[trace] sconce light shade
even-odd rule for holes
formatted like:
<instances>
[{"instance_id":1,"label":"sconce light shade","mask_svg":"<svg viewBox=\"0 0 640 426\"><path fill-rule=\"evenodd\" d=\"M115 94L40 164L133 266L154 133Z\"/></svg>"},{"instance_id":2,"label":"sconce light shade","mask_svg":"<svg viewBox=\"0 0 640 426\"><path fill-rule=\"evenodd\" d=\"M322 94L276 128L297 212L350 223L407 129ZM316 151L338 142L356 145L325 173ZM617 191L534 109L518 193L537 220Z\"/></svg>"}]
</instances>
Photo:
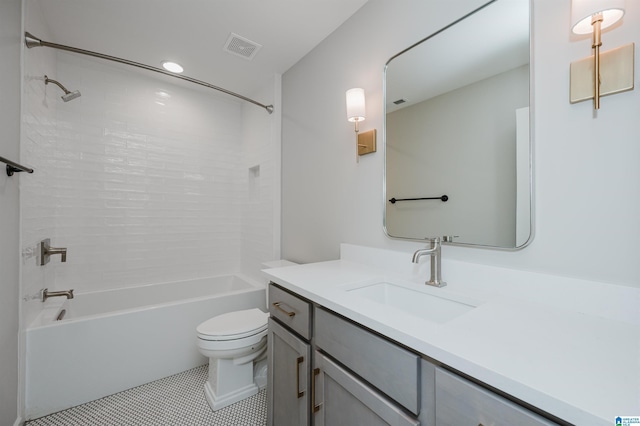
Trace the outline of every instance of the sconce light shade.
<instances>
[{"instance_id":1,"label":"sconce light shade","mask_svg":"<svg viewBox=\"0 0 640 426\"><path fill-rule=\"evenodd\" d=\"M360 88L354 88L347 90L346 95L347 117L349 122L355 122L364 121L366 117L365 110L365 100L364 89Z\"/></svg>"},{"instance_id":2,"label":"sconce light shade","mask_svg":"<svg viewBox=\"0 0 640 426\"><path fill-rule=\"evenodd\" d=\"M625 0L572 0L571 22L572 32L576 34L589 34L593 32L592 19L592 15L602 13L603 17L600 29L604 29L612 25L622 18L625 12Z\"/></svg>"}]
</instances>

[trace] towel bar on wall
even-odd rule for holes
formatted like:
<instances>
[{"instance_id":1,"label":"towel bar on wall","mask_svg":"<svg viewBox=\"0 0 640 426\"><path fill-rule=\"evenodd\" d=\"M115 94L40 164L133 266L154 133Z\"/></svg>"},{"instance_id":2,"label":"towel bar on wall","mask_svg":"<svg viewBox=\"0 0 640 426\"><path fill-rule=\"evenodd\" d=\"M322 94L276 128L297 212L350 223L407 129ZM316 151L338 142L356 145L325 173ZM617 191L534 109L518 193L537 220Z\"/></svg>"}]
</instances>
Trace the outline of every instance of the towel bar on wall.
<instances>
[{"instance_id":1,"label":"towel bar on wall","mask_svg":"<svg viewBox=\"0 0 640 426\"><path fill-rule=\"evenodd\" d=\"M6 172L8 176L12 176L15 172L23 172L32 173L35 171L34 170L25 166L23 166L10 160L3 158L5 157L0 157L0 162L6 163Z\"/></svg>"},{"instance_id":2,"label":"towel bar on wall","mask_svg":"<svg viewBox=\"0 0 640 426\"><path fill-rule=\"evenodd\" d=\"M416 198L412 198L400 199L392 198L388 201L393 204L394 204L399 201L406 201L427 200L440 200L444 202L448 201L449 197L447 195L443 195L439 197L430 197Z\"/></svg>"}]
</instances>

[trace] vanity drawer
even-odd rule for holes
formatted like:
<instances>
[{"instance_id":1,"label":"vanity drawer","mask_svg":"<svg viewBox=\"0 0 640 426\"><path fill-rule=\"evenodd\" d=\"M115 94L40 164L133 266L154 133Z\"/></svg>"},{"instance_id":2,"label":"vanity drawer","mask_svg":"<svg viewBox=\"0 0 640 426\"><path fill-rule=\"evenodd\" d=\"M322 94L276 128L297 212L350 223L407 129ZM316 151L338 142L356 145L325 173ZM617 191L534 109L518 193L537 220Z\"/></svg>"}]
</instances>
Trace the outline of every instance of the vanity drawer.
<instances>
[{"instance_id":1,"label":"vanity drawer","mask_svg":"<svg viewBox=\"0 0 640 426\"><path fill-rule=\"evenodd\" d=\"M314 329L315 345L411 412L417 415L420 411L419 394L420 360L419 356L344 319L321 308L315 308Z\"/></svg>"},{"instance_id":2,"label":"vanity drawer","mask_svg":"<svg viewBox=\"0 0 640 426\"><path fill-rule=\"evenodd\" d=\"M270 315L278 320L307 340L310 340L310 320L311 306L309 302L305 301L290 293L278 287L271 283L269 286L269 309Z\"/></svg>"},{"instance_id":3,"label":"vanity drawer","mask_svg":"<svg viewBox=\"0 0 640 426\"><path fill-rule=\"evenodd\" d=\"M436 373L436 425L443 426L478 425L511 426L515 425L524 426L557 425L522 407L447 371L437 368Z\"/></svg>"}]
</instances>

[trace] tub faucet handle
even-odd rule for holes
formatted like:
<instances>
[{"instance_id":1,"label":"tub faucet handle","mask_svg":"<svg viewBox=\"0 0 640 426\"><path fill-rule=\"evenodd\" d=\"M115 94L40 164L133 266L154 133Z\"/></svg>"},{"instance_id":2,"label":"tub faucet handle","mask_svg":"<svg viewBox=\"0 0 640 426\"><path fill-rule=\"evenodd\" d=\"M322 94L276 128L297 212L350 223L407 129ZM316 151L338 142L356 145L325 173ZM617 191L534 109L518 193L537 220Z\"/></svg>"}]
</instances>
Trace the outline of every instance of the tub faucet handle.
<instances>
[{"instance_id":1,"label":"tub faucet handle","mask_svg":"<svg viewBox=\"0 0 640 426\"><path fill-rule=\"evenodd\" d=\"M38 245L38 255L37 264L41 266L46 265L49 261L51 255L56 254L61 254L61 262L66 262L67 254L67 248L61 248L51 247L49 238L48 238L41 241Z\"/></svg>"}]
</instances>

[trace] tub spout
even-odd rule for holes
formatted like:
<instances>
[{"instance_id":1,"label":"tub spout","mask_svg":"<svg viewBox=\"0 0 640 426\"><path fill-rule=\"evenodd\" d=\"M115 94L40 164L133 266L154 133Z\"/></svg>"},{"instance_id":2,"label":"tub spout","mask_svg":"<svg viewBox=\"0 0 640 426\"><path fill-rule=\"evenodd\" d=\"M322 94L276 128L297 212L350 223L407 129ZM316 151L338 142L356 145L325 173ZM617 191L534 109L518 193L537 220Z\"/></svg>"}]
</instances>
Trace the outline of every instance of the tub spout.
<instances>
[{"instance_id":1,"label":"tub spout","mask_svg":"<svg viewBox=\"0 0 640 426\"><path fill-rule=\"evenodd\" d=\"M64 291L48 291L48 289L44 289L42 292L42 302L45 302L48 298L53 297L57 297L64 296L68 299L72 299L74 298L73 289Z\"/></svg>"}]
</instances>

